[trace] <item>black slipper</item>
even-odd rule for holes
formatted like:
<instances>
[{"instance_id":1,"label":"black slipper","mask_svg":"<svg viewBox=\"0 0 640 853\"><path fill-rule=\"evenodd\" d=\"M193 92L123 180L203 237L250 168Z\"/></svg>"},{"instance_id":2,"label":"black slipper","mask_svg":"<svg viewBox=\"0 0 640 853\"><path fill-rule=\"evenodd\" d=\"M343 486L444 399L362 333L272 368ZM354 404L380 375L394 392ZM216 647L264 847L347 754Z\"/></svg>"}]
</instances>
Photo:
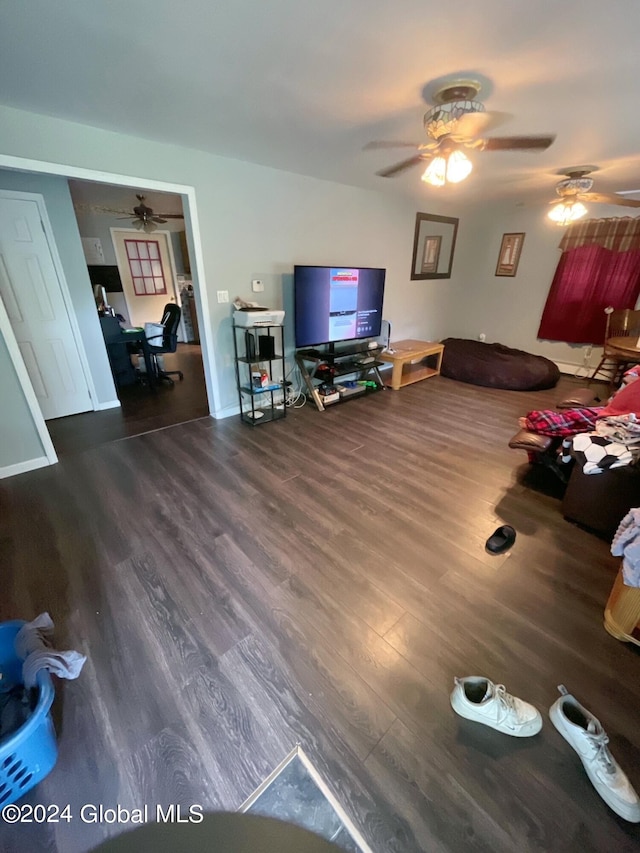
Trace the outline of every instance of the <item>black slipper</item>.
<instances>
[{"instance_id":1,"label":"black slipper","mask_svg":"<svg viewBox=\"0 0 640 853\"><path fill-rule=\"evenodd\" d=\"M487 541L485 546L487 551L494 554L500 554L510 549L514 544L516 537L516 533L513 527L507 525L503 525L497 529Z\"/></svg>"}]
</instances>

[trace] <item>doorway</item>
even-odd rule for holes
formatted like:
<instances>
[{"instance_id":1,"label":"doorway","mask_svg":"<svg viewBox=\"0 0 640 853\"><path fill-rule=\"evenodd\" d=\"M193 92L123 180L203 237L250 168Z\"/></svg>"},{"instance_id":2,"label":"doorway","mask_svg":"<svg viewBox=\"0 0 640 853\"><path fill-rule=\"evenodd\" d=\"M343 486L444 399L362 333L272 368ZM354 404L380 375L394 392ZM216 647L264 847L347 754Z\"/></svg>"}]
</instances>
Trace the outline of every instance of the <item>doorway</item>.
<instances>
[{"instance_id":1,"label":"doorway","mask_svg":"<svg viewBox=\"0 0 640 853\"><path fill-rule=\"evenodd\" d=\"M139 411L136 418L128 421L121 416L126 406L114 400L105 400L104 391L97 405L95 396L92 404L96 411L67 418L58 418L45 424L38 406L31 406L34 423L45 443L59 424L86 421L86 432L91 434L91 445L154 429L194 417L210 415L216 416L217 382L211 330L208 323L202 323L202 316L208 316L208 302L202 269L202 256L194 189L189 187L96 172L88 170L0 155L0 169L6 168L6 174L14 177L9 186L15 186L18 174L32 183L72 179L127 191L133 198L136 191L171 193L178 196L184 206L192 268L187 274L178 275L180 285L190 285L190 307L195 315L195 329L199 327L203 338L196 343L182 345L174 359L182 361L178 368L187 373L199 373L199 383L203 393L195 404L191 399L191 409L178 417L171 413L172 406L165 401L177 402L179 394L169 399L169 393L152 397L147 394L145 411ZM26 396L33 397L33 381L28 378L25 370L15 368ZM23 357L12 334L3 326L5 337L22 368ZM71 310L71 320L82 319L82 313ZM68 242L68 228L62 242ZM91 384L93 366L87 378ZM53 452L49 457L50 462L56 461ZM194 397L185 391L183 397ZM85 346L92 346L84 339Z\"/></svg>"},{"instance_id":2,"label":"doorway","mask_svg":"<svg viewBox=\"0 0 640 853\"><path fill-rule=\"evenodd\" d=\"M111 228L111 235L128 315L128 319L132 326L144 326L145 322L159 320L162 316L165 305L169 302L180 304L180 298L177 292L177 277L174 257L169 238L169 232L159 231L141 235L133 229Z\"/></svg>"},{"instance_id":3,"label":"doorway","mask_svg":"<svg viewBox=\"0 0 640 853\"><path fill-rule=\"evenodd\" d=\"M144 328L147 323L159 323L168 303L177 304L183 313L189 312L190 259L188 253L181 197L175 194L132 192L131 188L72 180L69 185L91 284L100 288L105 280L106 307L100 313L114 313L122 328ZM180 318L175 351L161 355L164 371L178 371L184 378L180 379L175 375L159 382L151 389L144 362L131 345L110 343L107 347L120 407L107 412L57 420L49 425L55 448L63 456L107 442L178 424L209 414L200 340L184 331L191 328ZM154 218L143 223L135 216L136 198L144 200L145 209L154 210ZM117 322L110 316L103 316L100 322L105 332ZM162 346L162 339L154 339L155 345Z\"/></svg>"}]
</instances>

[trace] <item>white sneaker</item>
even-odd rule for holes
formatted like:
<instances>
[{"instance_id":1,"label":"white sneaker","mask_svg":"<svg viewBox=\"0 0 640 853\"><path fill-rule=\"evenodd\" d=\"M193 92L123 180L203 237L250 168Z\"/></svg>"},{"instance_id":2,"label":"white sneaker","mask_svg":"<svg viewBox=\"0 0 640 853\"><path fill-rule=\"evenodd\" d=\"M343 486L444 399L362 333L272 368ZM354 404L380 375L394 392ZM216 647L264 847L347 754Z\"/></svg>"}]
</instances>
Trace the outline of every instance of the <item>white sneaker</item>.
<instances>
[{"instance_id":1,"label":"white sneaker","mask_svg":"<svg viewBox=\"0 0 640 853\"><path fill-rule=\"evenodd\" d=\"M625 774L607 748L608 737L600 722L571 695L569 695L565 687L561 684L558 688L562 695L550 708L549 715L553 725L578 754L588 776L596 790L608 806L620 816L630 822L640 822L640 799Z\"/></svg>"},{"instance_id":2,"label":"white sneaker","mask_svg":"<svg viewBox=\"0 0 640 853\"><path fill-rule=\"evenodd\" d=\"M496 685L484 677L454 678L455 686L450 698L451 704L455 712L467 719L482 723L506 734L517 737L528 737L536 734L542 729L542 716L536 708L520 699L509 694L503 685Z\"/></svg>"}]
</instances>

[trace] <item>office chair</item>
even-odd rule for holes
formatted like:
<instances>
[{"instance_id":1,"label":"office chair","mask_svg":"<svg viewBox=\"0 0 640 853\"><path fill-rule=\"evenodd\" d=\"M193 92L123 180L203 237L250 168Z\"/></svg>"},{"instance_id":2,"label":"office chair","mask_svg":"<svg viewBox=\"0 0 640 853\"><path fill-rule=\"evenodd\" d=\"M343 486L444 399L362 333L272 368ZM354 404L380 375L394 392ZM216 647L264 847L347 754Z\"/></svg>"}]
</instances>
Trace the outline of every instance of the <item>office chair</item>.
<instances>
[{"instance_id":1,"label":"office chair","mask_svg":"<svg viewBox=\"0 0 640 853\"><path fill-rule=\"evenodd\" d=\"M164 309L161 324L164 328L163 333L147 338L149 349L154 362L157 380L173 383L172 375L178 375L180 380L183 381L183 374L180 370L166 371L159 366L157 356L169 353L175 353L177 349L177 332L181 316L181 308L173 303L168 303ZM158 338L161 343L153 344Z\"/></svg>"}]
</instances>

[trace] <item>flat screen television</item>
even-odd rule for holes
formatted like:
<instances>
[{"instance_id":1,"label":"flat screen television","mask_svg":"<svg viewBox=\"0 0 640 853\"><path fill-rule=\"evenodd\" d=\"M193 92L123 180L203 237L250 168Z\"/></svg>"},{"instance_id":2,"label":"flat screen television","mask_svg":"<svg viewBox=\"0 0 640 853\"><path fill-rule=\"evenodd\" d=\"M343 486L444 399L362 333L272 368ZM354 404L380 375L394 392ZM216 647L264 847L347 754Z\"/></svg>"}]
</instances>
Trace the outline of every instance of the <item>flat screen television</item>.
<instances>
[{"instance_id":1,"label":"flat screen television","mask_svg":"<svg viewBox=\"0 0 640 853\"><path fill-rule=\"evenodd\" d=\"M364 268L296 265L294 269L295 339L297 348L376 337L381 334L382 311L386 270L378 268Z\"/></svg>"}]
</instances>

